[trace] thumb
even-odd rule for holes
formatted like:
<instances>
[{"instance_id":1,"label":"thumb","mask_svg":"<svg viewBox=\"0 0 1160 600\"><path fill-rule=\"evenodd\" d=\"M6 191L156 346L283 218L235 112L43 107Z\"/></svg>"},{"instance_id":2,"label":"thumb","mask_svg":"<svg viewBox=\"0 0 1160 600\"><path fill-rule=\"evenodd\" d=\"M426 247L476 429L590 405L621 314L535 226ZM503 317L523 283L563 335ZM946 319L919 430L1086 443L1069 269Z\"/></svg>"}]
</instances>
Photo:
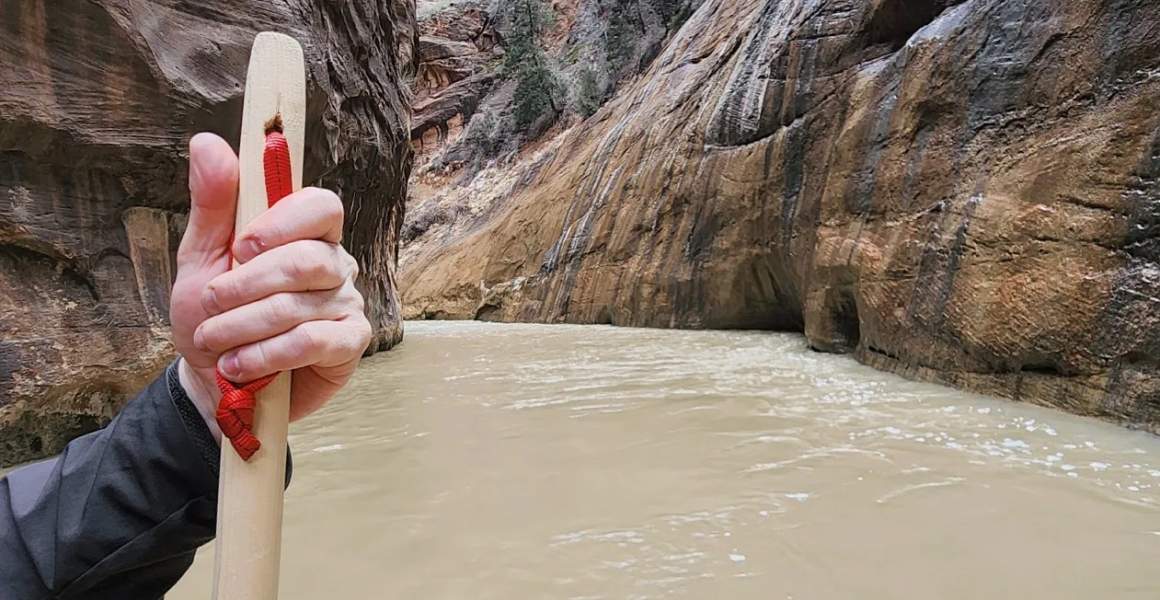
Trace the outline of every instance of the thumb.
<instances>
[{"instance_id":1,"label":"thumb","mask_svg":"<svg viewBox=\"0 0 1160 600\"><path fill-rule=\"evenodd\" d=\"M178 255L179 264L205 264L214 261L227 253L235 224L239 171L238 160L232 149L221 137L208 133L199 133L190 140L189 184L191 204L187 227L180 245Z\"/></svg>"}]
</instances>

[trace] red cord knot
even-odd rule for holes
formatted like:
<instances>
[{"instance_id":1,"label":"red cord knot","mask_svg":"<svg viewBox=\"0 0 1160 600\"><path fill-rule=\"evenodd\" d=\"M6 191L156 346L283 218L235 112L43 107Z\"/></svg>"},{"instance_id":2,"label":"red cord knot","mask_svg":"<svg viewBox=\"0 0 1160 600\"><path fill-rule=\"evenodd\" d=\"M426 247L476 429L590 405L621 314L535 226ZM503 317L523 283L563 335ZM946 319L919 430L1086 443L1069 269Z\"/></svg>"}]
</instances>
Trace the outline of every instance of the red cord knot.
<instances>
[{"instance_id":1,"label":"red cord knot","mask_svg":"<svg viewBox=\"0 0 1160 600\"><path fill-rule=\"evenodd\" d=\"M270 375L251 382L239 387L224 377L219 371L216 375L216 382L222 394L216 413L216 419L224 436L231 440L233 446L243 460L248 460L262 445L252 432L257 393L272 381L275 375Z\"/></svg>"},{"instance_id":2,"label":"red cord knot","mask_svg":"<svg viewBox=\"0 0 1160 600\"><path fill-rule=\"evenodd\" d=\"M256 394L273 380L276 373L239 386L225 378L219 369L216 374L216 382L222 394L216 413L216 419L224 436L228 438L241 458L248 461L261 446L261 442L252 432L256 399ZM267 134L263 154L263 165L268 206L272 206L293 191L289 149L287 141L280 131L272 131Z\"/></svg>"}]
</instances>

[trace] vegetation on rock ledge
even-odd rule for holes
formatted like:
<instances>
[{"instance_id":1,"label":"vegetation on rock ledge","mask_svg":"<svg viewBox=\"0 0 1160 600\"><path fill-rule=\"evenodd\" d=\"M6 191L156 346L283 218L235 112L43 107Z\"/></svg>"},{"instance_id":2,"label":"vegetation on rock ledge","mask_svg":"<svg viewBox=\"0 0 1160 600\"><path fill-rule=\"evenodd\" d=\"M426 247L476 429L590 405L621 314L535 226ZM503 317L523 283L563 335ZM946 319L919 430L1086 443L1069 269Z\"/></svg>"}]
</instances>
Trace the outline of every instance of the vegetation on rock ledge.
<instances>
[{"instance_id":1,"label":"vegetation on rock ledge","mask_svg":"<svg viewBox=\"0 0 1160 600\"><path fill-rule=\"evenodd\" d=\"M540 0L518 0L507 8L512 25L505 53L502 74L516 84L514 95L514 117L517 126L522 130L537 124L540 119L551 121L561 110L555 98L560 94L561 85L548 63L548 59L542 47L541 39L545 30L552 20L553 16L550 8L544 6Z\"/></svg>"}]
</instances>

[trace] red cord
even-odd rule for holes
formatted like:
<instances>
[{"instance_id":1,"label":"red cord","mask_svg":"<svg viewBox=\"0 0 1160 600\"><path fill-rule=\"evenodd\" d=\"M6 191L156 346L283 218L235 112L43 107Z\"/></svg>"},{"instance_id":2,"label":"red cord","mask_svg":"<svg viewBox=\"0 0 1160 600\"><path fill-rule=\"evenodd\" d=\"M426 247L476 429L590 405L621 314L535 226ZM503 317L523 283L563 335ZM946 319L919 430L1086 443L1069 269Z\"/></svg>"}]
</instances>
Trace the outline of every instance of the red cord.
<instances>
[{"instance_id":1,"label":"red cord","mask_svg":"<svg viewBox=\"0 0 1160 600\"><path fill-rule=\"evenodd\" d=\"M216 419L224 435L231 440L232 445L243 460L248 460L261 446L261 442L254 436L252 431L256 393L270 383L277 374L273 374L239 386L230 381L218 369L215 380L222 394L216 414ZM293 191L289 149L285 138L281 132L273 131L267 134L263 154L263 163L268 204L269 208Z\"/></svg>"}]
</instances>

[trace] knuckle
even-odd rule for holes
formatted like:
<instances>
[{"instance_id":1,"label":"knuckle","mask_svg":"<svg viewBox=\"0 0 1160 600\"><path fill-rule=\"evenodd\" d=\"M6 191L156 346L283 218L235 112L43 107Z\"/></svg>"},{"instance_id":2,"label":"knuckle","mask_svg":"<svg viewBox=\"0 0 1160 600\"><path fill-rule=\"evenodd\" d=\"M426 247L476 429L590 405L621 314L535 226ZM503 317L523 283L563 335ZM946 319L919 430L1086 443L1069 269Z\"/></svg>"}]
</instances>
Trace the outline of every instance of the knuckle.
<instances>
[{"instance_id":1,"label":"knuckle","mask_svg":"<svg viewBox=\"0 0 1160 600\"><path fill-rule=\"evenodd\" d=\"M310 218L329 227L337 227L340 232L345 216L345 208L339 196L334 192L328 189L316 187L308 187L303 189L303 193L300 200L309 211Z\"/></svg>"},{"instance_id":2,"label":"knuckle","mask_svg":"<svg viewBox=\"0 0 1160 600\"><path fill-rule=\"evenodd\" d=\"M358 261L343 248L339 245L336 250L339 255L339 262L342 267L342 272L348 274L347 277L352 279L357 278L359 271Z\"/></svg>"},{"instance_id":3,"label":"knuckle","mask_svg":"<svg viewBox=\"0 0 1160 600\"><path fill-rule=\"evenodd\" d=\"M328 268L325 260L322 260L317 250L311 250L295 254L293 258L289 261L287 268L288 274L291 278L315 280L323 277L327 274Z\"/></svg>"},{"instance_id":4,"label":"knuckle","mask_svg":"<svg viewBox=\"0 0 1160 600\"><path fill-rule=\"evenodd\" d=\"M351 306L355 313L362 314L365 312L366 304L364 297L357 289L354 289L350 295L350 300Z\"/></svg>"},{"instance_id":5,"label":"knuckle","mask_svg":"<svg viewBox=\"0 0 1160 600\"><path fill-rule=\"evenodd\" d=\"M373 331L368 320L361 318L358 321L352 340L351 354L356 356L364 353L372 341L373 335Z\"/></svg>"},{"instance_id":6,"label":"knuckle","mask_svg":"<svg viewBox=\"0 0 1160 600\"><path fill-rule=\"evenodd\" d=\"M315 188L318 190L317 209L324 216L328 222L336 222L341 224L344 219L344 207L341 200L337 194L330 190L322 188Z\"/></svg>"},{"instance_id":7,"label":"knuckle","mask_svg":"<svg viewBox=\"0 0 1160 600\"><path fill-rule=\"evenodd\" d=\"M373 336L373 330L369 321L364 317L359 320L360 341L361 339L359 350L360 352L368 346Z\"/></svg>"},{"instance_id":8,"label":"knuckle","mask_svg":"<svg viewBox=\"0 0 1160 600\"><path fill-rule=\"evenodd\" d=\"M294 338L294 344L303 350L315 349L321 347L323 341L322 337L311 328L301 326L295 329Z\"/></svg>"},{"instance_id":9,"label":"knuckle","mask_svg":"<svg viewBox=\"0 0 1160 600\"><path fill-rule=\"evenodd\" d=\"M275 322L283 322L292 318L296 311L296 304L290 296L285 294L276 294L267 298L265 309L266 314L265 318L270 321Z\"/></svg>"}]
</instances>

